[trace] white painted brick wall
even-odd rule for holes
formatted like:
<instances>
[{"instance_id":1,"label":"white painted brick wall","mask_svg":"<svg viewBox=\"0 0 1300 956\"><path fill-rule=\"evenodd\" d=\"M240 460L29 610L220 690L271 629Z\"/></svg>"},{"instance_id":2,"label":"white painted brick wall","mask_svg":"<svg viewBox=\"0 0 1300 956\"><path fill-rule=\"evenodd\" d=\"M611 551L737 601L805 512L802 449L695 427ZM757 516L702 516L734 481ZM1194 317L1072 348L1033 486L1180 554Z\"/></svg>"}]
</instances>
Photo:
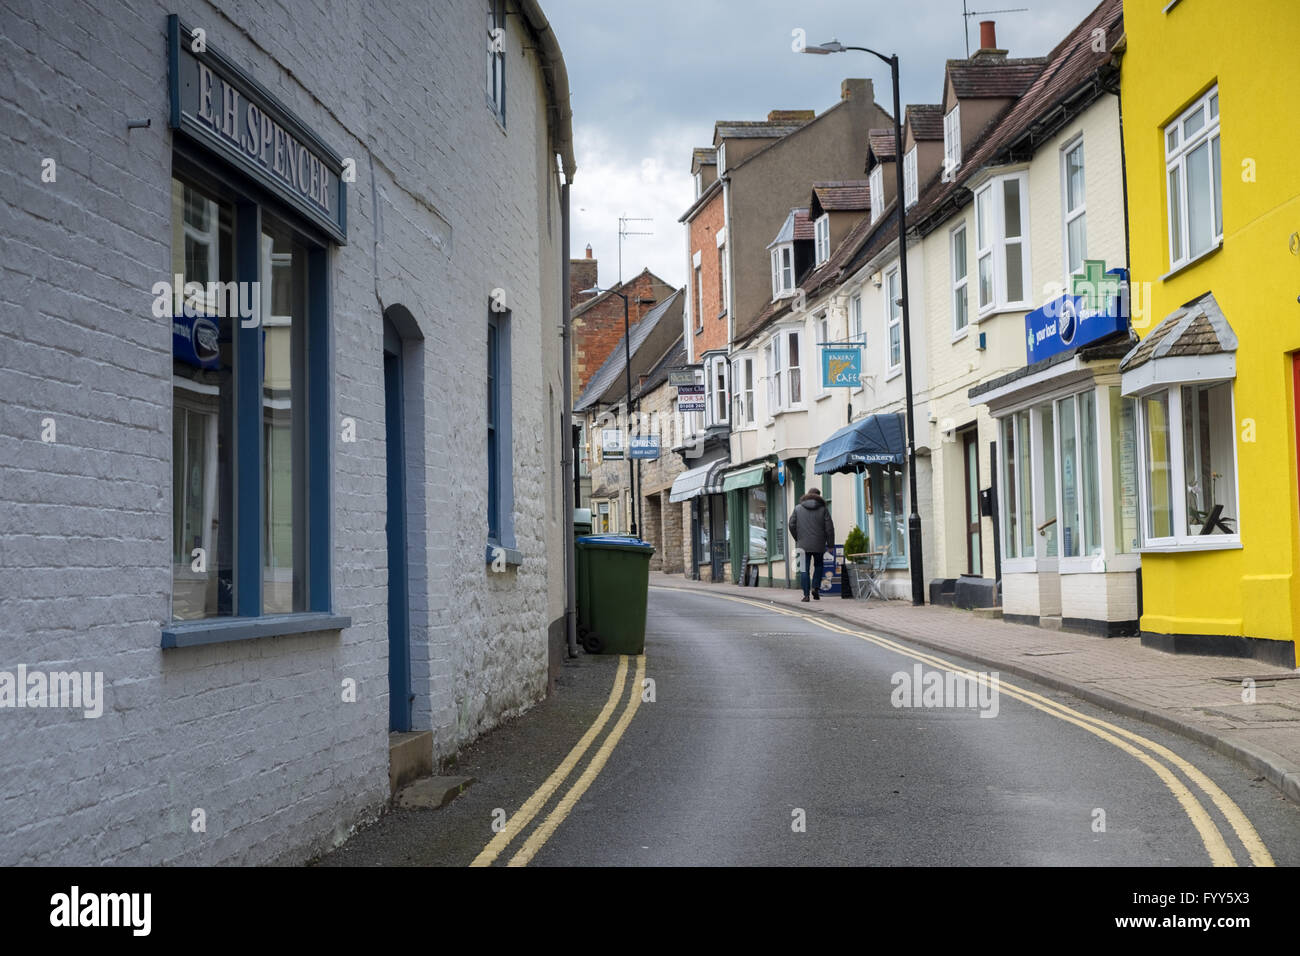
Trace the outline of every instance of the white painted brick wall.
<instances>
[{"instance_id":1,"label":"white painted brick wall","mask_svg":"<svg viewBox=\"0 0 1300 956\"><path fill-rule=\"evenodd\" d=\"M64 711L0 710L0 863L251 863L300 860L333 844L387 799L388 665L381 311L400 303L413 313L424 339L406 366L423 390L407 402L424 448L412 466L412 558L423 567L411 610L416 726L434 729L436 754L446 754L542 697L546 683L546 627L563 610L559 561L547 562L566 525L548 504L548 467L558 467L558 449L547 435L547 386L559 395L560 207L555 191L548 234L545 189L552 188L537 57L514 14L508 19L506 132L485 106L484 4L464 0L430 9L416 2L364 6L336 0L297 5L14 0L0 11L0 125L4 130L0 200L0 670L17 666L104 671L107 698L103 717L91 721ZM162 652L158 629L170 617L171 427L170 331L150 314L150 286L170 273L170 162L165 24L170 11L207 30L208 41L253 73L341 155L357 159L358 181L349 186L349 241L332 258L335 414L356 418L358 441L334 446L334 609L354 620L345 631ZM515 520L523 566L496 576L485 570L486 508L483 381L488 296L505 287L513 313ZM355 677L360 700L343 705L339 682ZM41 158L58 161L57 183L40 183ZM57 422L57 444L38 440L45 416ZM206 810L207 833L190 832L195 807ZM152 119L151 129L126 131L127 119Z\"/></svg>"}]
</instances>

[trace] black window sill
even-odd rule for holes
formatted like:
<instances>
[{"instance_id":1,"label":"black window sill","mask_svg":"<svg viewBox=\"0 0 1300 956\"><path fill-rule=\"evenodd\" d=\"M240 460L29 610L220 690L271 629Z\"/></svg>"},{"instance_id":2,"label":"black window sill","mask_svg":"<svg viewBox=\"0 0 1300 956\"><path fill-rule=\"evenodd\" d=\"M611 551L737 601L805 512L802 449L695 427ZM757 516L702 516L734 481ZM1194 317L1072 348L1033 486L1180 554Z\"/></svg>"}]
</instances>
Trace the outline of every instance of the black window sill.
<instances>
[{"instance_id":1,"label":"black window sill","mask_svg":"<svg viewBox=\"0 0 1300 956\"><path fill-rule=\"evenodd\" d=\"M220 618L189 622L174 622L161 629L161 645L164 649L232 642L303 633L341 630L351 626L351 617L325 612L304 612L260 617L241 617Z\"/></svg>"}]
</instances>

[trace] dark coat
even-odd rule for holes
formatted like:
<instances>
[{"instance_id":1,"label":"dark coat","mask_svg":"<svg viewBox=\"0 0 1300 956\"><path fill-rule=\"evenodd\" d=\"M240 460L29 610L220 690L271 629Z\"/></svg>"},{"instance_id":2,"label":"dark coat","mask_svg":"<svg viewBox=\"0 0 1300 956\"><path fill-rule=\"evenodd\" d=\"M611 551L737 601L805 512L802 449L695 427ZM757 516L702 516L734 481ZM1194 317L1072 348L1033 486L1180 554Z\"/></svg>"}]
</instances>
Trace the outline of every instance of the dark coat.
<instances>
[{"instance_id":1,"label":"dark coat","mask_svg":"<svg viewBox=\"0 0 1300 956\"><path fill-rule=\"evenodd\" d=\"M820 495L809 492L802 497L789 518L788 527L790 535L794 538L796 546L807 554L819 554L827 550L835 541L834 527L829 509Z\"/></svg>"}]
</instances>

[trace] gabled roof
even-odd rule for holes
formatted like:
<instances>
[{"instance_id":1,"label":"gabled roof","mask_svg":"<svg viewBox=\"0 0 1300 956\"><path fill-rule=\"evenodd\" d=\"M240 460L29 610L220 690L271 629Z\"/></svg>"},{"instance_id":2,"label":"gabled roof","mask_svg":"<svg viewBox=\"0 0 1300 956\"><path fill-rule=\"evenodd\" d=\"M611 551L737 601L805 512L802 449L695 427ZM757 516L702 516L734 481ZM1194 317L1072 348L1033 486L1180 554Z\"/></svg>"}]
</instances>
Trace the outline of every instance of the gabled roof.
<instances>
[{"instance_id":1,"label":"gabled roof","mask_svg":"<svg viewBox=\"0 0 1300 956\"><path fill-rule=\"evenodd\" d=\"M768 250L779 244L803 240L815 240L815 230L807 208L799 208L791 210L777 235L768 245Z\"/></svg>"},{"instance_id":2,"label":"gabled roof","mask_svg":"<svg viewBox=\"0 0 1300 956\"><path fill-rule=\"evenodd\" d=\"M725 138L780 138L800 128L806 122L732 121L716 121L715 126L715 141Z\"/></svg>"},{"instance_id":3,"label":"gabled roof","mask_svg":"<svg viewBox=\"0 0 1300 956\"><path fill-rule=\"evenodd\" d=\"M825 212L848 211L862 211L868 209L870 204L868 180L856 180L852 181L832 181L812 183L813 201L810 205L810 215L815 214L814 206Z\"/></svg>"},{"instance_id":4,"label":"gabled roof","mask_svg":"<svg viewBox=\"0 0 1300 956\"><path fill-rule=\"evenodd\" d=\"M626 366L625 353L630 350L634 367L640 349L676 304L678 320L684 291L678 289L630 328L630 338L623 336L605 361L592 377L574 405L574 411L582 411L596 404L609 388L618 384Z\"/></svg>"},{"instance_id":5,"label":"gabled roof","mask_svg":"<svg viewBox=\"0 0 1300 956\"><path fill-rule=\"evenodd\" d=\"M694 148L692 152L692 169L696 168L697 166L716 165L716 149L713 147L704 147L702 148Z\"/></svg>"},{"instance_id":6,"label":"gabled roof","mask_svg":"<svg viewBox=\"0 0 1300 956\"><path fill-rule=\"evenodd\" d=\"M1048 57L1015 59L987 58L962 60L952 58L946 62L946 74L958 99L1019 97L1025 93L1047 63Z\"/></svg>"},{"instance_id":7,"label":"gabled roof","mask_svg":"<svg viewBox=\"0 0 1300 956\"><path fill-rule=\"evenodd\" d=\"M873 156L876 162L880 162L893 160L896 156L895 135L893 129L870 129L868 133L868 152L867 167L871 167Z\"/></svg>"},{"instance_id":8,"label":"gabled roof","mask_svg":"<svg viewBox=\"0 0 1300 956\"><path fill-rule=\"evenodd\" d=\"M940 140L944 139L943 122L943 112L941 104L913 104L905 107L905 126L910 126L914 140L921 141L929 141Z\"/></svg>"},{"instance_id":9,"label":"gabled roof","mask_svg":"<svg viewBox=\"0 0 1300 956\"><path fill-rule=\"evenodd\" d=\"M1071 115L1076 115L1082 105L1072 104L1073 114L1062 111L1064 102L1101 95L1105 83L1115 70L1109 50L1096 51L1092 42L1093 30L1100 30L1115 42L1122 36L1122 0L1104 0L1044 59L1046 66L1036 67L1037 75L1022 96L992 120L963 150L962 163L950 182L942 182L942 170L921 187L919 202L908 211L909 226L925 236L971 199L965 184L983 168L1031 157L1038 145L1050 138Z\"/></svg>"},{"instance_id":10,"label":"gabled roof","mask_svg":"<svg viewBox=\"0 0 1300 956\"><path fill-rule=\"evenodd\" d=\"M571 318L579 316L599 302L606 300L615 291L623 291L629 286L633 284L643 275L648 275L666 286L670 285L654 274L646 267L636 276L614 286L587 300L570 311Z\"/></svg>"}]
</instances>

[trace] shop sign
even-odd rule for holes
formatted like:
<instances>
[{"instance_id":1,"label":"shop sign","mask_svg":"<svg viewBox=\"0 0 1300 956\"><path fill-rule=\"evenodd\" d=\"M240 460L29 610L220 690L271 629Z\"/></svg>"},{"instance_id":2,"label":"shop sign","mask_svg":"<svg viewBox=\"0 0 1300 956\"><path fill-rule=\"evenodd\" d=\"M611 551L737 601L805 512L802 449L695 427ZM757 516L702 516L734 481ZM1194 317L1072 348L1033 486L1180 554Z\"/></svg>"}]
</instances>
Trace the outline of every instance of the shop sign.
<instances>
[{"instance_id":1,"label":"shop sign","mask_svg":"<svg viewBox=\"0 0 1300 956\"><path fill-rule=\"evenodd\" d=\"M1128 328L1128 311L1125 287L1127 272L1120 268L1104 271L1104 261L1086 259L1084 274L1073 277L1073 294L1060 295L1025 317L1027 351L1025 360L1030 365L1054 355L1097 340Z\"/></svg>"},{"instance_id":2,"label":"shop sign","mask_svg":"<svg viewBox=\"0 0 1300 956\"><path fill-rule=\"evenodd\" d=\"M344 165L344 161L257 81L207 43L207 34L184 23L173 13L168 20L170 79L170 124L257 181L341 243L346 241L346 174L355 177L355 167Z\"/></svg>"},{"instance_id":3,"label":"shop sign","mask_svg":"<svg viewBox=\"0 0 1300 956\"><path fill-rule=\"evenodd\" d=\"M822 346L822 383L824 388L839 387L860 387L862 346Z\"/></svg>"},{"instance_id":4,"label":"shop sign","mask_svg":"<svg viewBox=\"0 0 1300 956\"><path fill-rule=\"evenodd\" d=\"M631 459L640 459L652 460L660 458L660 441L659 436L635 436L630 439L629 453Z\"/></svg>"},{"instance_id":5,"label":"shop sign","mask_svg":"<svg viewBox=\"0 0 1300 956\"><path fill-rule=\"evenodd\" d=\"M606 460L622 460L625 456L625 450L622 430L617 428L602 429L602 457Z\"/></svg>"}]
</instances>

